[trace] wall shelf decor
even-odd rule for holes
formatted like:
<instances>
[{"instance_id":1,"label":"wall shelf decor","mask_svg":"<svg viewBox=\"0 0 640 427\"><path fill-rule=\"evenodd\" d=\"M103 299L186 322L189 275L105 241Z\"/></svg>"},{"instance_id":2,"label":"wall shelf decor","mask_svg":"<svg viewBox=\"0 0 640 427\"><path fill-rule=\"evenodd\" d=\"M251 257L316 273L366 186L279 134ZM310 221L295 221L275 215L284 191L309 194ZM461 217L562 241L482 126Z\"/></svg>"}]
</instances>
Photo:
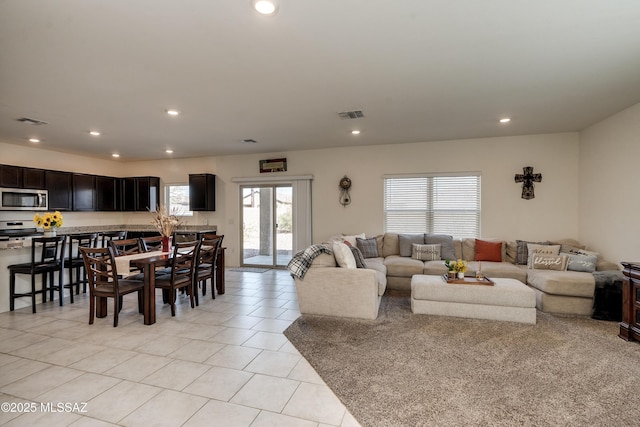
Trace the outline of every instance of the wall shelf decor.
<instances>
[{"instance_id":1,"label":"wall shelf decor","mask_svg":"<svg viewBox=\"0 0 640 427\"><path fill-rule=\"evenodd\" d=\"M287 158L280 158L278 159L270 159L260 160L259 163L260 169L260 173L264 173L279 172L287 171Z\"/></svg>"}]
</instances>

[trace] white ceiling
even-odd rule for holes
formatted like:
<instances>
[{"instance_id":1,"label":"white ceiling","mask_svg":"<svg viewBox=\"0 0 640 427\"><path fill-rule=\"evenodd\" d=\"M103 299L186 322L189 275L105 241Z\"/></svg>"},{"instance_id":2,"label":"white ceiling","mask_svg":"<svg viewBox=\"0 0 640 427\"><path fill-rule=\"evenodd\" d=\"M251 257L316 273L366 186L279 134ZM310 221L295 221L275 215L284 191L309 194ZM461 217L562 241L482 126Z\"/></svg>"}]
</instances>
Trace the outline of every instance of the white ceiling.
<instances>
[{"instance_id":1,"label":"white ceiling","mask_svg":"<svg viewBox=\"0 0 640 427\"><path fill-rule=\"evenodd\" d=\"M393 0L280 0L279 13L273 17L260 16L250 8L250 0L0 0L0 141L24 145L32 135L41 138L41 148L108 158L112 152L120 152L122 161L167 158L166 148L173 148L175 157L273 152L319 148L574 131L579 130L640 101L640 2L636 0ZM365 119L341 120L337 112L362 108ZM35 126L15 121L22 116L47 121L47 125ZM169 107L182 111L175 119L165 115ZM497 123L504 115L514 119L506 126ZM99 138L88 136L90 128L103 132ZM241 143L244 138L256 139L258 144ZM363 132L357 137L349 133L355 127Z\"/></svg>"}]
</instances>

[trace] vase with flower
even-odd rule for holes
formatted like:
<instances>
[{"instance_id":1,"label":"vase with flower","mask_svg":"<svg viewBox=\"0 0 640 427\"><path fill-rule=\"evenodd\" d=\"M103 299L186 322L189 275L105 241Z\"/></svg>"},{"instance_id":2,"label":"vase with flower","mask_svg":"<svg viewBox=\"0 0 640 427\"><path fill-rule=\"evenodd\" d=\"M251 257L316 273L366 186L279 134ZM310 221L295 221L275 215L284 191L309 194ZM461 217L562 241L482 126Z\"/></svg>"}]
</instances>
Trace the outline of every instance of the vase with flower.
<instances>
[{"instance_id":1,"label":"vase with flower","mask_svg":"<svg viewBox=\"0 0 640 427\"><path fill-rule=\"evenodd\" d=\"M33 220L37 227L42 227L44 232L44 237L52 237L56 236L56 229L61 227L63 224L63 215L58 211L53 212L48 212L41 214L35 214Z\"/></svg>"},{"instance_id":2,"label":"vase with flower","mask_svg":"<svg viewBox=\"0 0 640 427\"><path fill-rule=\"evenodd\" d=\"M162 236L162 252L169 252L171 245L171 237L180 225L182 225L182 222L178 214L174 212L170 213L164 206L158 206L155 212L151 212L153 218L151 222Z\"/></svg>"},{"instance_id":3,"label":"vase with flower","mask_svg":"<svg viewBox=\"0 0 640 427\"><path fill-rule=\"evenodd\" d=\"M448 279L455 279L456 277L460 279L464 279L465 273L467 271L468 265L467 261L460 259L455 260L445 260L445 263L444 263L448 270Z\"/></svg>"}]
</instances>

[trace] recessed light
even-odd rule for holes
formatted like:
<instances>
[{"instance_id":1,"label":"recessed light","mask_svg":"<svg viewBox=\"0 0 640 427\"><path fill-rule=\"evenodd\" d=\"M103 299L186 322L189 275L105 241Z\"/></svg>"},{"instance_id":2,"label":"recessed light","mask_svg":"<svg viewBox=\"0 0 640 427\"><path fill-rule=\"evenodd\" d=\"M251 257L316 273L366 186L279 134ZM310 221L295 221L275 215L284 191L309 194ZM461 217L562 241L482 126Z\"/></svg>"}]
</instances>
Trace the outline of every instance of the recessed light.
<instances>
[{"instance_id":1,"label":"recessed light","mask_svg":"<svg viewBox=\"0 0 640 427\"><path fill-rule=\"evenodd\" d=\"M498 121L501 123L507 123L511 121L511 119L509 118L503 118Z\"/></svg>"},{"instance_id":2,"label":"recessed light","mask_svg":"<svg viewBox=\"0 0 640 427\"><path fill-rule=\"evenodd\" d=\"M251 3L254 9L259 13L263 15L273 15L277 12L278 8L278 3L274 0L252 0Z\"/></svg>"},{"instance_id":3,"label":"recessed light","mask_svg":"<svg viewBox=\"0 0 640 427\"><path fill-rule=\"evenodd\" d=\"M168 154L172 154L173 152L173 150L169 149L168 149L164 151Z\"/></svg>"},{"instance_id":4,"label":"recessed light","mask_svg":"<svg viewBox=\"0 0 640 427\"><path fill-rule=\"evenodd\" d=\"M112 156L112 157L117 158L121 157L119 156L121 155L117 153L113 153Z\"/></svg>"},{"instance_id":5,"label":"recessed light","mask_svg":"<svg viewBox=\"0 0 640 427\"><path fill-rule=\"evenodd\" d=\"M33 143L39 143L40 141L40 139L36 138L30 138L29 141Z\"/></svg>"},{"instance_id":6,"label":"recessed light","mask_svg":"<svg viewBox=\"0 0 640 427\"><path fill-rule=\"evenodd\" d=\"M89 131L89 134L93 136L99 136L102 134L98 131Z\"/></svg>"},{"instance_id":7,"label":"recessed light","mask_svg":"<svg viewBox=\"0 0 640 427\"><path fill-rule=\"evenodd\" d=\"M353 130L350 132L354 135L359 135L361 133L360 130Z\"/></svg>"},{"instance_id":8,"label":"recessed light","mask_svg":"<svg viewBox=\"0 0 640 427\"><path fill-rule=\"evenodd\" d=\"M171 116L177 116L181 113L177 110L173 109L170 109L166 110L167 114Z\"/></svg>"}]
</instances>

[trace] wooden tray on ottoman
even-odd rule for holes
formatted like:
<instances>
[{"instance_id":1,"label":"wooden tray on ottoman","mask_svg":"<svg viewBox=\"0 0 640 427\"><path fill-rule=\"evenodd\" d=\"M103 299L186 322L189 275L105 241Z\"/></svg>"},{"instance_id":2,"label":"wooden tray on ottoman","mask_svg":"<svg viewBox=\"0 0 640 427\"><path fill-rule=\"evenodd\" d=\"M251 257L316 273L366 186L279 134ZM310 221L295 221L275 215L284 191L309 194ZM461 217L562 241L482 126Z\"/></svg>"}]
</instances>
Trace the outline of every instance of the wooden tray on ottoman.
<instances>
[{"instance_id":1,"label":"wooden tray on ottoman","mask_svg":"<svg viewBox=\"0 0 640 427\"><path fill-rule=\"evenodd\" d=\"M444 274L442 277L444 281L448 284L456 284L477 285L494 286L494 281L485 276L483 279L477 279L471 276L466 276L462 279L457 278L453 279L449 279L447 274Z\"/></svg>"}]
</instances>

